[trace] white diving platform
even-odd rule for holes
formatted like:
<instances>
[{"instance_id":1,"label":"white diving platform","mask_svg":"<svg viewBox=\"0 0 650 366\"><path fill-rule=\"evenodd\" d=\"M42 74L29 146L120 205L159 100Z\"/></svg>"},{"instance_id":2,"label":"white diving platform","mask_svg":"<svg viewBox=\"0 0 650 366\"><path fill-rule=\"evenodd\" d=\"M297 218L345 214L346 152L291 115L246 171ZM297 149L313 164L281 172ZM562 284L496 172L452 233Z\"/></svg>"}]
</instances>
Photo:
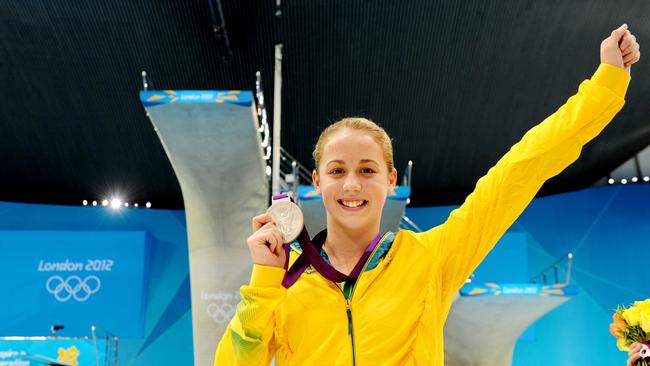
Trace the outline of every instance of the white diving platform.
<instances>
[{"instance_id":1,"label":"white diving platform","mask_svg":"<svg viewBox=\"0 0 650 366\"><path fill-rule=\"evenodd\" d=\"M572 298L578 291L576 285L503 284L487 283L483 285L465 285L453 304L444 329L445 339L445 366L510 366L515 345L522 333L539 318Z\"/></svg>"},{"instance_id":2,"label":"white diving platform","mask_svg":"<svg viewBox=\"0 0 650 366\"><path fill-rule=\"evenodd\" d=\"M140 99L157 133L174 170L182 191L187 222L194 348L194 365L212 365L216 347L239 301L239 287L247 281L252 266L245 239L251 234L251 218L267 209L269 190L252 92L246 91L185 91L169 90L157 91L145 90L140 93Z\"/></svg>"}]
</instances>

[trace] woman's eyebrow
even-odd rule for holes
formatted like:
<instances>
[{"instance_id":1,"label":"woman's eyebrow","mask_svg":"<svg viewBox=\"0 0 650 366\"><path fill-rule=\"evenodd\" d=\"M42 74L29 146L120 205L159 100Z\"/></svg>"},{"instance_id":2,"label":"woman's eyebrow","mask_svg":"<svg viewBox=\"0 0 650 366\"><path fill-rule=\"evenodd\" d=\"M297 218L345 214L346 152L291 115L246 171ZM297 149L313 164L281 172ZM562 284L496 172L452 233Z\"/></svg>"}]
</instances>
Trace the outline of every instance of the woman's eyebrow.
<instances>
[{"instance_id":1,"label":"woman's eyebrow","mask_svg":"<svg viewBox=\"0 0 650 366\"><path fill-rule=\"evenodd\" d=\"M329 165L335 163L341 164L345 165L345 162L342 160L332 160L328 162L327 161L327 165Z\"/></svg>"},{"instance_id":2,"label":"woman's eyebrow","mask_svg":"<svg viewBox=\"0 0 650 366\"><path fill-rule=\"evenodd\" d=\"M361 159L360 162L360 164L367 163L373 163L378 164L377 162L371 159Z\"/></svg>"},{"instance_id":3,"label":"woman's eyebrow","mask_svg":"<svg viewBox=\"0 0 650 366\"><path fill-rule=\"evenodd\" d=\"M359 159L359 164L369 163L373 163L379 165L375 160L371 159L361 159L360 161ZM336 163L339 164L345 165L345 161L337 159L336 160L332 160L327 162L327 165L334 164Z\"/></svg>"}]
</instances>

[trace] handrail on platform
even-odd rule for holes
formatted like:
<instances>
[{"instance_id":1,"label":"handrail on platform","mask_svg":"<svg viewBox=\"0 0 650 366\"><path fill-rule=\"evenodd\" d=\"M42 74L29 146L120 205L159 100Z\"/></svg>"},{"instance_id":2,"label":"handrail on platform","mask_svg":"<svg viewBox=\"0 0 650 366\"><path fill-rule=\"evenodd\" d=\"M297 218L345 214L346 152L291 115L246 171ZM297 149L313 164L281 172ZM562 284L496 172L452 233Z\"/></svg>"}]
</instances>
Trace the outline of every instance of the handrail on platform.
<instances>
[{"instance_id":1,"label":"handrail on platform","mask_svg":"<svg viewBox=\"0 0 650 366\"><path fill-rule=\"evenodd\" d=\"M537 283L537 280L541 278L543 284L547 284L548 272L552 270L553 272L554 283L557 284L561 283L568 284L570 283L571 277L572 267L573 253L569 252L564 256L560 258L535 276L532 277L530 281L532 283ZM564 282L560 282L559 275L559 267L566 261L567 263L567 270L565 275Z\"/></svg>"}]
</instances>

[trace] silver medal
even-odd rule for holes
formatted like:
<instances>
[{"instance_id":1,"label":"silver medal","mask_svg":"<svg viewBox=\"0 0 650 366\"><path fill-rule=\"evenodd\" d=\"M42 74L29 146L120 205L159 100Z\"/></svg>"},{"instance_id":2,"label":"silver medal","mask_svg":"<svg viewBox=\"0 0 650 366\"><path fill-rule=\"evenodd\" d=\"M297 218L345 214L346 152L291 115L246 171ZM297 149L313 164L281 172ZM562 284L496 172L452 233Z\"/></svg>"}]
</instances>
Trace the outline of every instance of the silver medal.
<instances>
[{"instance_id":1,"label":"silver medal","mask_svg":"<svg viewBox=\"0 0 650 366\"><path fill-rule=\"evenodd\" d=\"M284 243L292 243L299 235L304 225L303 215L299 206L292 202L287 200L283 200L279 201L275 201L267 210L267 213L272 217L276 225L284 237Z\"/></svg>"}]
</instances>

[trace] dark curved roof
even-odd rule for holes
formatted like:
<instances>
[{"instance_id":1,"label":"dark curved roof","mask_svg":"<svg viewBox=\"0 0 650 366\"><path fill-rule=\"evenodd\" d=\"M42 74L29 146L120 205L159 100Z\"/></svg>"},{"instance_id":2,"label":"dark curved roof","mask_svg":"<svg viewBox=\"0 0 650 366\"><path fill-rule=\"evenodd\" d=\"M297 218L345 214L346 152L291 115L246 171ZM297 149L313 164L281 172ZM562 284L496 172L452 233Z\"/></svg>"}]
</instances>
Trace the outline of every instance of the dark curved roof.
<instances>
[{"instance_id":1,"label":"dark curved roof","mask_svg":"<svg viewBox=\"0 0 650 366\"><path fill-rule=\"evenodd\" d=\"M226 61L224 43L214 37L209 0L171 1L167 0L115 1L41 1L5 0L0 3L1 41L0 67L2 78L0 153L0 200L80 205L81 200L100 198L119 191L129 200L152 201L156 207L182 208L182 197L174 173L138 99L142 70L147 70L156 89L253 89L257 69L265 76L266 102L271 109L274 42L279 39L284 44L283 85L283 147L311 168L310 151L322 127L344 115L364 115L382 124L394 138L396 165L401 174L408 160L414 160L412 205L458 204L471 190L475 182L528 129L554 111L598 65L599 43L616 27L626 21L642 46L650 43L650 2L643 0L546 1L315 1L283 2L281 18L274 18L275 1L223 0L224 17L232 54ZM635 67L625 109L573 166L543 187L543 194L586 188L650 143L650 62L645 58Z\"/></svg>"}]
</instances>

